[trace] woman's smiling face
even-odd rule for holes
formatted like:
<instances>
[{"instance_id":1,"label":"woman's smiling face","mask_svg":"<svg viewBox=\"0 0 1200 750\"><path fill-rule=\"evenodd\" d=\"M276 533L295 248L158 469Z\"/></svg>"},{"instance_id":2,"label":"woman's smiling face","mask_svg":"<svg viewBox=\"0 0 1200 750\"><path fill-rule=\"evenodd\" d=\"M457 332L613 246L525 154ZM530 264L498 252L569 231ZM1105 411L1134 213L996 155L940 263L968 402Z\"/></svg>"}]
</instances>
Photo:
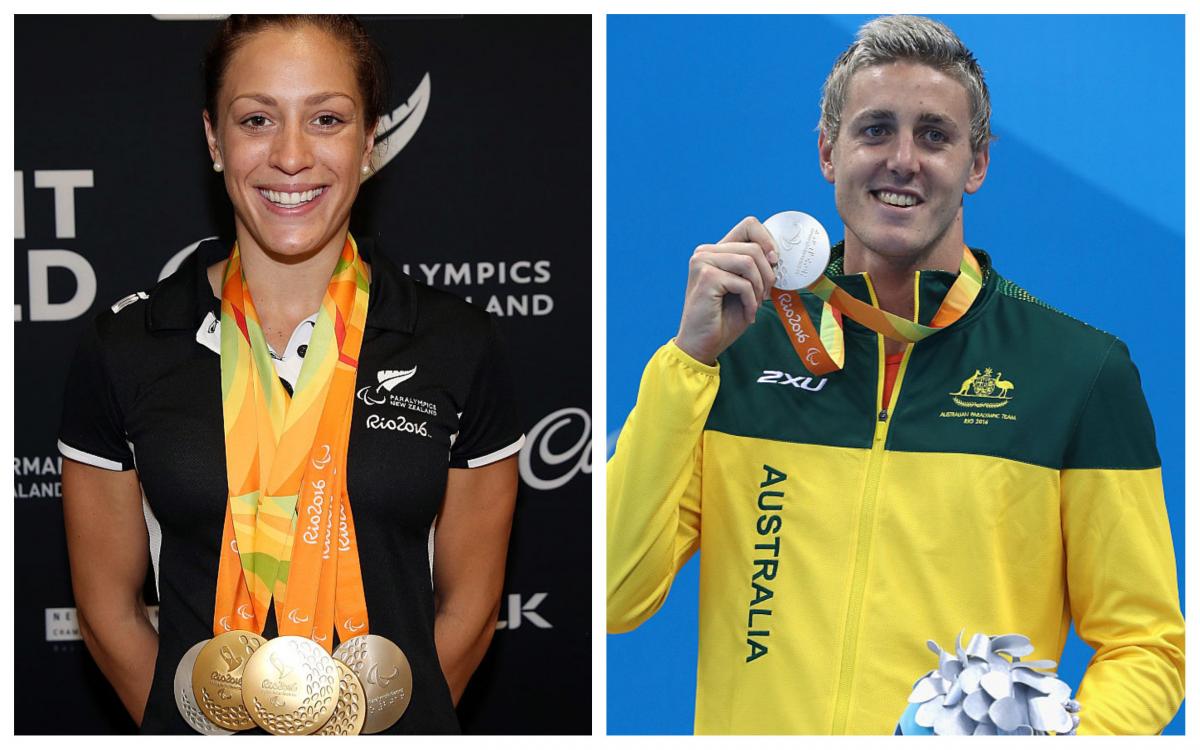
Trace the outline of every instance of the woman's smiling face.
<instances>
[{"instance_id":1,"label":"woman's smiling face","mask_svg":"<svg viewBox=\"0 0 1200 750\"><path fill-rule=\"evenodd\" d=\"M351 58L338 40L312 25L292 29L272 28L253 35L232 55L217 97L217 120L203 115L212 160L223 164L226 189L233 204L239 239L275 256L306 257L334 242L340 246L360 183L362 168L368 164L374 137L365 124L364 105Z\"/></svg>"}]
</instances>

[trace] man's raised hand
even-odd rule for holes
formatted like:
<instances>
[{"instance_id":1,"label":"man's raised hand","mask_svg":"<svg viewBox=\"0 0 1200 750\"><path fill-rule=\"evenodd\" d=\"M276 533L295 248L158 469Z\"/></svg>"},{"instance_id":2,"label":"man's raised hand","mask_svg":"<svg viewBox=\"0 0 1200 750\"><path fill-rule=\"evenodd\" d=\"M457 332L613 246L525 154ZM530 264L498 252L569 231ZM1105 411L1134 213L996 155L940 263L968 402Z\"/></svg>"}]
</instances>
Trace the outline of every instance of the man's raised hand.
<instances>
[{"instance_id":1,"label":"man's raised hand","mask_svg":"<svg viewBox=\"0 0 1200 750\"><path fill-rule=\"evenodd\" d=\"M778 262L777 251L769 233L757 219L751 216L741 220L719 243L699 245L690 259L684 308L675 342L685 353L706 364L715 364L717 357L742 334L754 320L759 306L770 293L776 279L772 266Z\"/></svg>"}]
</instances>

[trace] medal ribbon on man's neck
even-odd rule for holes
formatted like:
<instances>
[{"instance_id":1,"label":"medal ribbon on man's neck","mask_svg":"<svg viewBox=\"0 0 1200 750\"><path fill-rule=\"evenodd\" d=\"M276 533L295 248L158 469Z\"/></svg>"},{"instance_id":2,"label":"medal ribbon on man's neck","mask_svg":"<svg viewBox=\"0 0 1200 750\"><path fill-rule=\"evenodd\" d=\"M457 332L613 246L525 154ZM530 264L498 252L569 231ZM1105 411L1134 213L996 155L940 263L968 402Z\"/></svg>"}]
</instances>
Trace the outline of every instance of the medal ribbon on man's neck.
<instances>
[{"instance_id":1,"label":"medal ribbon on man's neck","mask_svg":"<svg viewBox=\"0 0 1200 750\"><path fill-rule=\"evenodd\" d=\"M793 347L807 369L816 376L843 369L845 354L842 315L847 316L866 327L886 337L906 343L914 343L929 337L960 319L971 306L982 288L982 271L973 254L964 246L958 275L928 326L901 317L859 300L848 293L824 274L806 288L823 300L820 330L818 334L798 292L772 289L771 294L779 318Z\"/></svg>"},{"instance_id":2,"label":"medal ribbon on man's neck","mask_svg":"<svg viewBox=\"0 0 1200 750\"><path fill-rule=\"evenodd\" d=\"M226 270L222 298L221 373L229 491L214 611L214 633L240 628L262 633L273 599L279 634L311 637L331 652L334 621L343 639L366 633L368 625L354 528L346 488L346 459L358 359L368 307L367 271L349 234L325 294L293 395L289 397L276 374L235 244Z\"/></svg>"}]
</instances>

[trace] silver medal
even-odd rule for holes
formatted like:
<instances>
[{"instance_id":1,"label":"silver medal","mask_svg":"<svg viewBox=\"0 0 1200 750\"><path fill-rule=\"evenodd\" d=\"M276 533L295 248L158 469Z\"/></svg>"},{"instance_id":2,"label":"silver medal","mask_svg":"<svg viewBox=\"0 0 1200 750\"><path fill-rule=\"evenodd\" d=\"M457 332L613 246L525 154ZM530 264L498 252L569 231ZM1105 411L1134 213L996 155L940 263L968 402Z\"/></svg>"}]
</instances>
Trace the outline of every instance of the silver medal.
<instances>
[{"instance_id":1,"label":"silver medal","mask_svg":"<svg viewBox=\"0 0 1200 750\"><path fill-rule=\"evenodd\" d=\"M785 291L791 291L807 287L819 278L829 263L830 255L830 243L825 229L814 217L798 211L783 211L772 216L762 223L772 237L779 256L779 261L775 267L776 277L775 288Z\"/></svg>"},{"instance_id":2,"label":"silver medal","mask_svg":"<svg viewBox=\"0 0 1200 750\"><path fill-rule=\"evenodd\" d=\"M192 685L192 673L197 656L201 650L209 641L206 639L194 645L187 651L177 667L174 679L173 691L178 710L190 727L201 734L210 735L230 735L234 733L213 724L202 712L195 701Z\"/></svg>"}]
</instances>

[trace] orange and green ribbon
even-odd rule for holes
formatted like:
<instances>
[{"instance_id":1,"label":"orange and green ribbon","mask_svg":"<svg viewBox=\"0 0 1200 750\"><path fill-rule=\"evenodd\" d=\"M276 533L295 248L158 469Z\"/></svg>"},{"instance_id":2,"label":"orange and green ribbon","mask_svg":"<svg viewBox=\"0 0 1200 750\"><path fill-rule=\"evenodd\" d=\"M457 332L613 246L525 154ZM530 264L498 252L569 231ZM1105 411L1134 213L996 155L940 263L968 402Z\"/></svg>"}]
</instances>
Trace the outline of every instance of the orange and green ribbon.
<instances>
[{"instance_id":1,"label":"orange and green ribbon","mask_svg":"<svg viewBox=\"0 0 1200 750\"><path fill-rule=\"evenodd\" d=\"M289 396L276 373L244 273L239 248L235 243L224 276L221 311L221 376L228 491L214 613L214 633L235 629L262 631L273 599L279 634L311 637L331 651L334 623L344 639L367 632L367 619L355 533L346 488L346 459L358 358L365 326L369 289L367 270L352 237L348 235L325 293L294 393Z\"/></svg>"},{"instance_id":2,"label":"orange and green ribbon","mask_svg":"<svg viewBox=\"0 0 1200 750\"><path fill-rule=\"evenodd\" d=\"M958 275L929 324L925 325L901 317L859 300L848 293L824 274L806 288L824 301L818 334L797 292L772 289L772 296L778 316L797 354L810 372L819 376L844 368L844 334L841 316L845 315L866 327L886 337L906 343L920 341L954 323L966 313L980 292L983 282L982 270L973 254L964 246Z\"/></svg>"}]
</instances>

